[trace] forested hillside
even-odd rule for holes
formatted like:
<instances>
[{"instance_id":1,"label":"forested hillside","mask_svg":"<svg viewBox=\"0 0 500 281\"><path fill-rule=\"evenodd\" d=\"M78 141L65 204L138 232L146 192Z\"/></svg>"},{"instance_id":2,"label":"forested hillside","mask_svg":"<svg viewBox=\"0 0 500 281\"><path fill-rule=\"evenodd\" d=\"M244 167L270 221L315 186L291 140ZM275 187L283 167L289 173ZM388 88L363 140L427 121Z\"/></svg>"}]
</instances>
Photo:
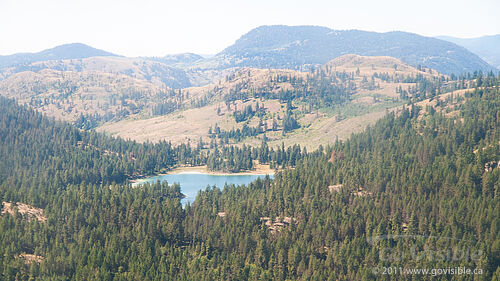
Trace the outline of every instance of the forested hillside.
<instances>
[{"instance_id":1,"label":"forested hillside","mask_svg":"<svg viewBox=\"0 0 500 281\"><path fill-rule=\"evenodd\" d=\"M219 67L227 65L266 68L308 69L312 66L324 63L345 54L354 54L366 56L389 56L397 58L415 67L420 65L437 70L448 75L453 73L458 74L481 70L487 72L495 69L476 55L464 48L450 42L406 32L396 31L381 33L359 30L334 30L326 27L316 26L297 26L272 25L258 27L241 36L233 45L228 47L211 59L213 64L218 63Z\"/></svg>"},{"instance_id":2,"label":"forested hillside","mask_svg":"<svg viewBox=\"0 0 500 281\"><path fill-rule=\"evenodd\" d=\"M500 105L499 76L481 76L473 82L477 86L465 95L451 95L419 106L410 101L400 113L390 113L364 132L310 153L297 147L268 148L265 142L257 149L227 147L225 152L208 155L186 146L173 146L167 143L143 144L107 137L98 133L81 131L67 124L49 120L40 114L17 105L12 100L0 99L0 199L3 203L0 218L0 280L321 280L420 279L446 280L458 277L449 275L401 275L399 269L464 267L482 270L480 275L460 275L457 279L474 280L500 279L500 167ZM159 183L132 189L127 183L127 177L141 173L155 173L176 164L208 161L225 166L238 155L280 163L285 169L272 179L258 180L248 186L229 186L223 189L209 188L199 193L193 204L182 207L179 186ZM397 268L398 274L383 274L385 268ZM25 212L27 203L38 216L34 217ZM454 256L452 251L459 251L464 255ZM217 163L217 157L229 157Z\"/></svg>"}]
</instances>

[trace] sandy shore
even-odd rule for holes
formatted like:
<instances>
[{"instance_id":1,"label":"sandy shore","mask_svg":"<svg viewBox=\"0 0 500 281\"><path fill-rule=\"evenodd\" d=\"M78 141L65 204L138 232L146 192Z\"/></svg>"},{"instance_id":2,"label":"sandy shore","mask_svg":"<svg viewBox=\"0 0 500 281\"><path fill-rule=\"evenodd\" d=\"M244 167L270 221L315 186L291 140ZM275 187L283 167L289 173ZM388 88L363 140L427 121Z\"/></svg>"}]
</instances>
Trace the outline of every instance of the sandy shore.
<instances>
[{"instance_id":1,"label":"sandy shore","mask_svg":"<svg viewBox=\"0 0 500 281\"><path fill-rule=\"evenodd\" d=\"M167 175L168 174L204 174L225 176L236 175L274 175L276 170L271 169L269 165L263 165L257 164L254 170L250 171L246 171L235 173L226 173L214 171L209 171L206 165L202 166L186 167L179 167L172 170L167 173L158 174L153 176L147 176L149 177L135 179L130 181L134 185L139 184L148 180L150 177Z\"/></svg>"},{"instance_id":2,"label":"sandy shore","mask_svg":"<svg viewBox=\"0 0 500 281\"><path fill-rule=\"evenodd\" d=\"M274 175L275 171L268 166L270 165L256 165L255 170L250 171L246 171L235 173L226 173L214 171L209 171L206 165L204 166L186 167L182 167L176 168L168 172L167 174L199 174L222 175Z\"/></svg>"}]
</instances>

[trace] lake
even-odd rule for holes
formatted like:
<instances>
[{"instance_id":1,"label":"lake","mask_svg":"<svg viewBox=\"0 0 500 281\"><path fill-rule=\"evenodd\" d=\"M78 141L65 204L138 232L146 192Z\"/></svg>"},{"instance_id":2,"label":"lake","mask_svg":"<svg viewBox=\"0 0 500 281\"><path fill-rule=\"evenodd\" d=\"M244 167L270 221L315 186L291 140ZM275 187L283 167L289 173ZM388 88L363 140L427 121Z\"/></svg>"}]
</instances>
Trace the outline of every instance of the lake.
<instances>
[{"instance_id":1,"label":"lake","mask_svg":"<svg viewBox=\"0 0 500 281\"><path fill-rule=\"evenodd\" d=\"M147 182L166 181L170 184L179 183L181 188L181 192L186 196L181 202L184 204L188 202L192 203L194 200L199 190L204 190L208 185L212 186L216 186L222 189L226 183L238 185L247 184L259 178L265 178L266 175L218 175L198 173L181 173L177 174L170 174L150 177L145 179L140 182L133 184L134 185L145 183ZM272 178L273 178L273 175L268 175Z\"/></svg>"}]
</instances>

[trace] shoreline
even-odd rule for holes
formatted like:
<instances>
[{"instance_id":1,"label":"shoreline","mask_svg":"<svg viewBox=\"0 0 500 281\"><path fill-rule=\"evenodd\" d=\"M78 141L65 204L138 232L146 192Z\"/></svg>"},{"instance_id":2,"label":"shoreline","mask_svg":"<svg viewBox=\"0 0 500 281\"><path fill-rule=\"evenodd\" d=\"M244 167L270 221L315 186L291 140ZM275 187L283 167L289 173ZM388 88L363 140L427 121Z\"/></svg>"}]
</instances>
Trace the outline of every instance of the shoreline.
<instances>
[{"instance_id":1,"label":"shoreline","mask_svg":"<svg viewBox=\"0 0 500 281\"><path fill-rule=\"evenodd\" d=\"M149 176L134 179L129 182L134 186L143 182L152 177L156 177L163 176L171 174L201 174L217 176L247 175L274 175L276 170L271 169L269 165L263 165L257 164L255 170L250 171L246 171L231 173L226 172L210 171L208 170L206 165L200 166L185 166L177 167L171 170L166 173L161 173Z\"/></svg>"},{"instance_id":2,"label":"shoreline","mask_svg":"<svg viewBox=\"0 0 500 281\"><path fill-rule=\"evenodd\" d=\"M234 173L229 172L209 171L206 165L202 166L196 166L190 167L186 166L180 167L175 168L168 172L162 175L173 174L204 174L217 176L246 175L274 175L276 171L272 169L267 165L257 165L255 170L249 171L234 172Z\"/></svg>"}]
</instances>

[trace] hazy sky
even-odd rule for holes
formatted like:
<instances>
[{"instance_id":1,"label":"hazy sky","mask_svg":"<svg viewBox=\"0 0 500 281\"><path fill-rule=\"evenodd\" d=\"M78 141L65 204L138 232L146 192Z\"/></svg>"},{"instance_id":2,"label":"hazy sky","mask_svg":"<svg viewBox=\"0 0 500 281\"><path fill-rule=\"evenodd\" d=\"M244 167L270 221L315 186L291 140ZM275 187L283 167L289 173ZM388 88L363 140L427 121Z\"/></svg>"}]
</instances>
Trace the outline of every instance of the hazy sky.
<instances>
[{"instance_id":1,"label":"hazy sky","mask_svg":"<svg viewBox=\"0 0 500 281\"><path fill-rule=\"evenodd\" d=\"M397 30L412 32L427 36L446 35L460 37L475 37L485 35L500 34L500 0L415 0L411 1L399 0L301 0L254 0L250 1L208 0L157 1L149 0L0 0L0 54L5 55L20 52L35 52L66 43L78 42L126 56L161 56L172 53L191 52L206 54L215 54L231 44L243 34L260 25L284 24L289 25L318 25L338 29L357 29L381 32Z\"/></svg>"}]
</instances>

